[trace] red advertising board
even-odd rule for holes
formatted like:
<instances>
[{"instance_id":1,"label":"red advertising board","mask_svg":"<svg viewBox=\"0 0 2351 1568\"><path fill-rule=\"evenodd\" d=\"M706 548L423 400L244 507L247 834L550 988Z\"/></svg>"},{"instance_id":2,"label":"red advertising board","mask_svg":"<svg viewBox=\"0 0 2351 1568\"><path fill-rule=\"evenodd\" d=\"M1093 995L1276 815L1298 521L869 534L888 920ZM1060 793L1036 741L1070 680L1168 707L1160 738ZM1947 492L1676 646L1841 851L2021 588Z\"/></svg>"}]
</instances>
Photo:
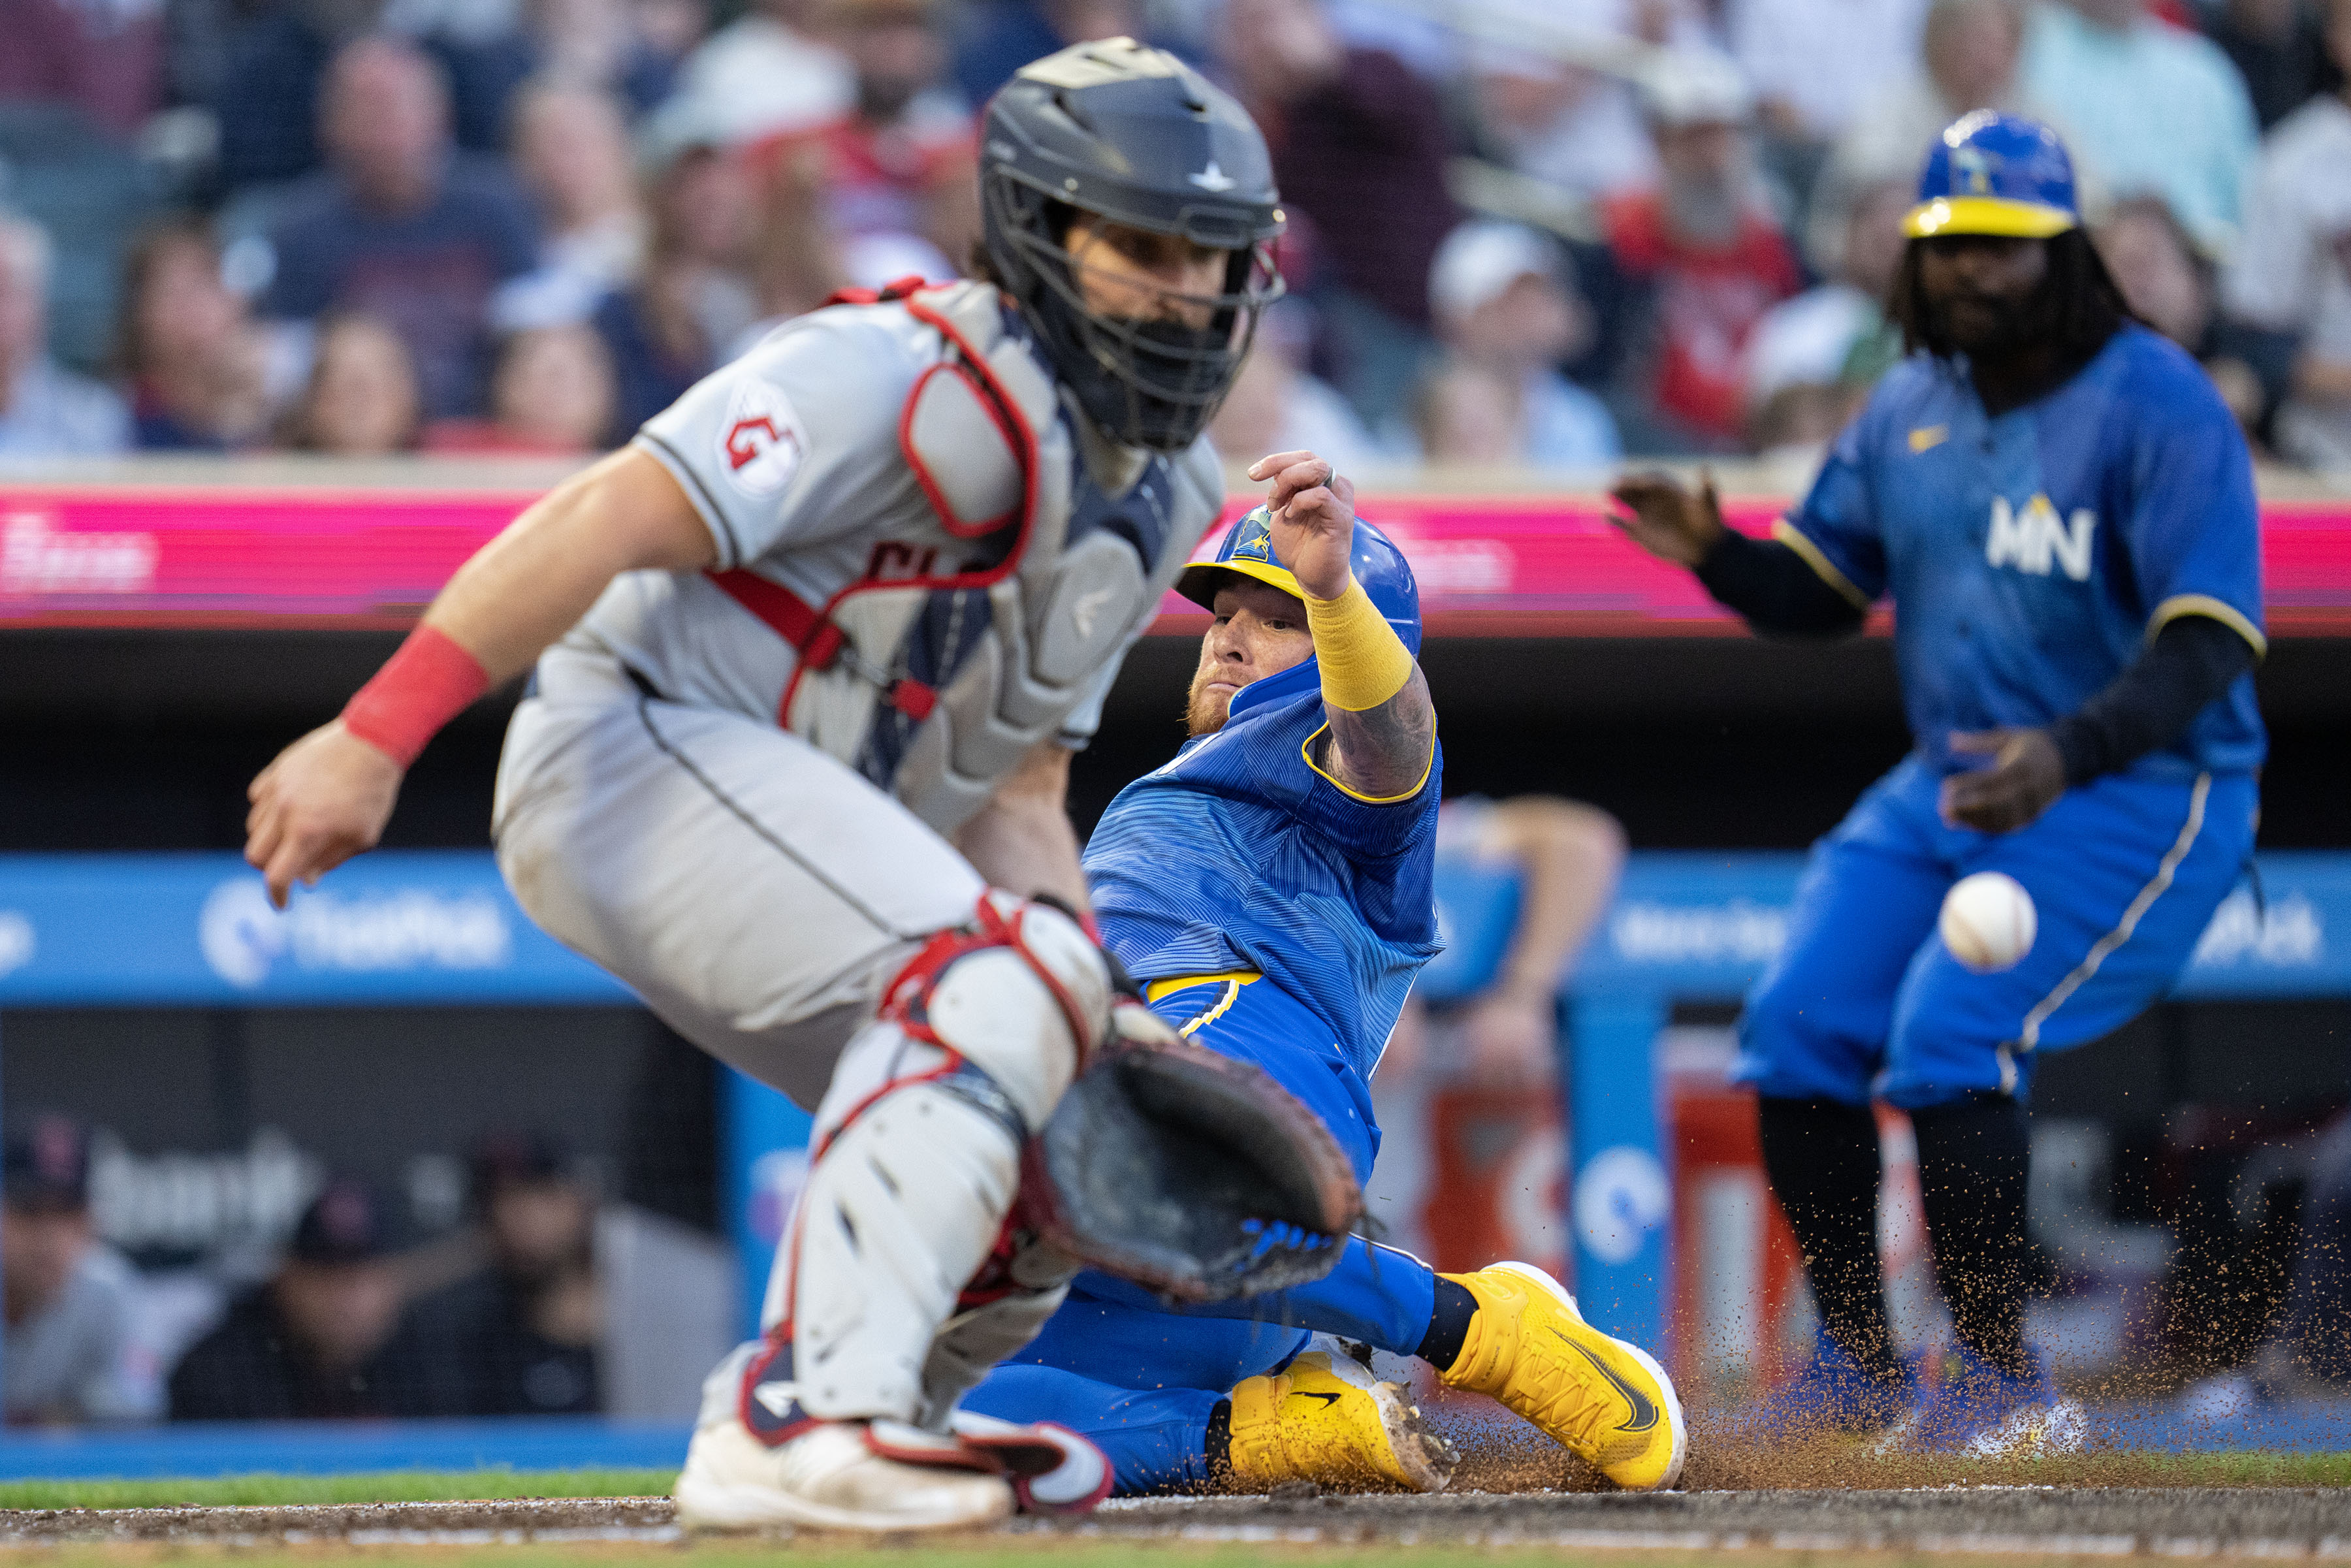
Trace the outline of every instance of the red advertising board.
<instances>
[{"instance_id":1,"label":"red advertising board","mask_svg":"<svg viewBox=\"0 0 2351 1568\"><path fill-rule=\"evenodd\" d=\"M0 486L0 625L398 625L409 622L461 562L534 497L529 491L166 486ZM1656 562L1630 546L1607 521L1598 495L1481 496L1368 494L1361 507L1398 538L1415 563L1433 629L1458 635L1729 635L1740 629L1686 572ZM2271 628L2275 635L2351 635L2351 499L2273 502L2264 507L2264 556ZM1735 525L1763 532L1782 503L1760 497L1728 503ZM1181 630L1200 612L1171 595L1160 629Z\"/></svg>"}]
</instances>

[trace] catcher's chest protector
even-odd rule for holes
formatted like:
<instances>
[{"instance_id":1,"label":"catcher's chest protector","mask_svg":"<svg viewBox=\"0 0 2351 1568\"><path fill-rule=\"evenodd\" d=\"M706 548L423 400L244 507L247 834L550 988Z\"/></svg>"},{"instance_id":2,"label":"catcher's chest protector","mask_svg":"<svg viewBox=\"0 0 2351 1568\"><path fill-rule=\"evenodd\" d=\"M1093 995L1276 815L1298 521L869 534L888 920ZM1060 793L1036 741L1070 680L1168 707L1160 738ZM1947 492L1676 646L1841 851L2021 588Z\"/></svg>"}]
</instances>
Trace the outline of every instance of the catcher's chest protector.
<instances>
[{"instance_id":1,"label":"catcher's chest protector","mask_svg":"<svg viewBox=\"0 0 2351 1568\"><path fill-rule=\"evenodd\" d=\"M957 552L918 538L876 544L868 573L822 605L781 617L753 601L774 587L742 572L716 573L716 581L793 642L801 658L782 698L778 722L889 790L937 831L950 833L986 804L997 782L1058 727L1143 630L1221 506L1221 479L1204 445L1173 461L1155 455L1128 492L1113 498L1088 474L1052 380L1008 319L993 287L969 282L916 289L901 297L904 308L939 336L942 356L915 380L900 420L900 450Z\"/></svg>"}]
</instances>

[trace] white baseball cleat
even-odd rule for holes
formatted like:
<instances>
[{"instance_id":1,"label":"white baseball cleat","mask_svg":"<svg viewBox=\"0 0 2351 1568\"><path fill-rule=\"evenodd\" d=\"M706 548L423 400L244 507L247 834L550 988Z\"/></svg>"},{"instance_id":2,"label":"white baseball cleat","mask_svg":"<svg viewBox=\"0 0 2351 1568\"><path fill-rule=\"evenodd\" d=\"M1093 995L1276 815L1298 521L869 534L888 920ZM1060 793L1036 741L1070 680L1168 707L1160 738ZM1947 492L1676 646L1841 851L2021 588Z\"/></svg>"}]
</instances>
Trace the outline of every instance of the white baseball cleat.
<instances>
[{"instance_id":1,"label":"white baseball cleat","mask_svg":"<svg viewBox=\"0 0 2351 1568\"><path fill-rule=\"evenodd\" d=\"M968 1448L1008 1478L1020 1513L1074 1515L1090 1511L1113 1491L1115 1477L1110 1458L1092 1440L1059 1423L1018 1424L957 1408L950 1416L950 1431Z\"/></svg>"},{"instance_id":2,"label":"white baseball cleat","mask_svg":"<svg viewBox=\"0 0 2351 1568\"><path fill-rule=\"evenodd\" d=\"M746 1530L779 1526L855 1531L897 1531L966 1529L996 1523L1014 1510L1014 1489L997 1472L1004 1468L953 1435L931 1433L895 1420L825 1420L810 1417L799 1403L789 1342L779 1338L744 1345L720 1364L705 1384L703 1409L674 1493L679 1523L692 1530Z\"/></svg>"},{"instance_id":3,"label":"white baseball cleat","mask_svg":"<svg viewBox=\"0 0 2351 1568\"><path fill-rule=\"evenodd\" d=\"M835 1531L889 1531L966 1529L994 1524L1011 1514L1013 1490L1000 1476L937 1463L913 1463L888 1456L898 1439L938 1441L896 1423L820 1422L771 1448L759 1441L740 1421L731 1419L697 1429L674 1491L678 1521L690 1530L745 1530L783 1525Z\"/></svg>"},{"instance_id":4,"label":"white baseball cleat","mask_svg":"<svg viewBox=\"0 0 2351 1568\"><path fill-rule=\"evenodd\" d=\"M2035 1354L2031 1376L2022 1376L1988 1363L1961 1343L1939 1384L1886 1434L1876 1449L1881 1456L1904 1452L1963 1454L1972 1458L2035 1458L2080 1452L2088 1445L2088 1425L2084 1406L2060 1394L2044 1359Z\"/></svg>"}]
</instances>

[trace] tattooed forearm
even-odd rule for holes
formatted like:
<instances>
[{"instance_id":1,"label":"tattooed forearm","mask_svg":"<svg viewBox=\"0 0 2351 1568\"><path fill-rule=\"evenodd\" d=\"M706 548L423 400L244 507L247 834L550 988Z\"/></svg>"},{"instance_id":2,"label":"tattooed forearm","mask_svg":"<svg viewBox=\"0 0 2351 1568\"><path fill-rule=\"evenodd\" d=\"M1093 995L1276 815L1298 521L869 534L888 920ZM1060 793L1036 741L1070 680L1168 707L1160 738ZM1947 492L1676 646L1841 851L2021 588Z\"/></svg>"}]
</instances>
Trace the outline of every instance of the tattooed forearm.
<instances>
[{"instance_id":1,"label":"tattooed forearm","mask_svg":"<svg viewBox=\"0 0 2351 1568\"><path fill-rule=\"evenodd\" d=\"M1435 746L1436 716L1426 677L1416 667L1404 687L1387 701L1367 710L1350 711L1325 704L1330 725L1329 771L1356 793L1382 800L1410 793L1417 788L1427 772Z\"/></svg>"}]
</instances>

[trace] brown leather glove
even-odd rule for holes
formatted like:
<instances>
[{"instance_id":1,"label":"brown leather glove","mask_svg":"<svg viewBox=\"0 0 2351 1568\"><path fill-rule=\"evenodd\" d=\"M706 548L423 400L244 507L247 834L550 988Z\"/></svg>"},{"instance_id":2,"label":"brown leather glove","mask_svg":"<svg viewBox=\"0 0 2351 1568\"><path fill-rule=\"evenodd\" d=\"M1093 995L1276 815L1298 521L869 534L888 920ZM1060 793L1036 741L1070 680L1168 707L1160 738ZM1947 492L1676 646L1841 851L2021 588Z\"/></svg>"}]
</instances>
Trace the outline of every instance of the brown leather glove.
<instances>
[{"instance_id":1,"label":"brown leather glove","mask_svg":"<svg viewBox=\"0 0 2351 1568\"><path fill-rule=\"evenodd\" d=\"M1336 1264L1363 1210L1362 1194L1345 1154L1320 1119L1261 1070L1162 1031L1162 1039L1117 1039L1076 1082L1024 1153L1022 1217L1045 1241L1094 1267L1183 1301L1219 1301L1280 1290L1321 1279Z\"/></svg>"}]
</instances>

